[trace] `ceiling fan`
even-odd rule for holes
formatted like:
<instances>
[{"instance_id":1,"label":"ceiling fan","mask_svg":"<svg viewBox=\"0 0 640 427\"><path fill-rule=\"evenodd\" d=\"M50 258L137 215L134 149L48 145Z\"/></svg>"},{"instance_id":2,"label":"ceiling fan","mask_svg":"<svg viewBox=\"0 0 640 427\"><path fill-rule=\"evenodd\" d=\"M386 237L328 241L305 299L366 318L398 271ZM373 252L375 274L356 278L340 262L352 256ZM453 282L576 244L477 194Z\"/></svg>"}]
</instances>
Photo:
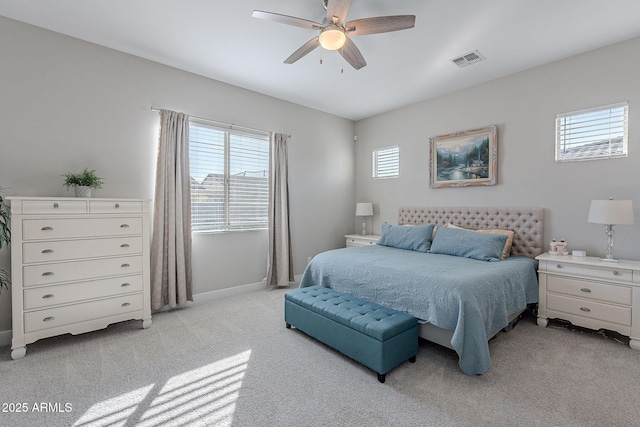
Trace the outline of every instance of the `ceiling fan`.
<instances>
[{"instance_id":1,"label":"ceiling fan","mask_svg":"<svg viewBox=\"0 0 640 427\"><path fill-rule=\"evenodd\" d=\"M323 0L323 4L326 11L326 17L319 23L304 19L266 11L254 10L252 16L257 18L319 31L319 35L313 38L304 44L283 62L292 64L320 46L328 50L337 50L349 64L358 70L367 65L361 53L349 36L365 35L396 31L413 28L415 24L415 15L404 15L373 17L354 20L344 23L352 0Z\"/></svg>"}]
</instances>

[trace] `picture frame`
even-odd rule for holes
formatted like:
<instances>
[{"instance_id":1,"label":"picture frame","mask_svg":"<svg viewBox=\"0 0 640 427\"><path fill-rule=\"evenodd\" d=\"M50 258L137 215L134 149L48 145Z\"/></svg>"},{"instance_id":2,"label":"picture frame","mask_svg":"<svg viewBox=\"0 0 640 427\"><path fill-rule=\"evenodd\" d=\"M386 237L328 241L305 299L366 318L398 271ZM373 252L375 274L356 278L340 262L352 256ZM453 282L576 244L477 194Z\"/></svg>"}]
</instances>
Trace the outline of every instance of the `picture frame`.
<instances>
[{"instance_id":1,"label":"picture frame","mask_svg":"<svg viewBox=\"0 0 640 427\"><path fill-rule=\"evenodd\" d=\"M463 131L429 138L429 188L435 188L497 185L497 125L492 125L484 128Z\"/></svg>"}]
</instances>

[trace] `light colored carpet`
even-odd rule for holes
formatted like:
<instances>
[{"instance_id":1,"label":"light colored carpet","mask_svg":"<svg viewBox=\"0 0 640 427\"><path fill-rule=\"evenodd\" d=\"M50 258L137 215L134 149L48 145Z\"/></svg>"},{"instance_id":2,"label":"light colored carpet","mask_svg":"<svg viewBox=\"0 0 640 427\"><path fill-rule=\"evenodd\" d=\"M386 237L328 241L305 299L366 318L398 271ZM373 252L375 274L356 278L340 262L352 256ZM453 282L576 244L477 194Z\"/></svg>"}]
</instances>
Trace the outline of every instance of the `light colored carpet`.
<instances>
[{"instance_id":1,"label":"light colored carpet","mask_svg":"<svg viewBox=\"0 0 640 427\"><path fill-rule=\"evenodd\" d=\"M26 358L12 362L8 346L0 350L0 426L308 426L639 426L638 401L640 394L640 354L611 338L557 327L539 328L531 318L524 318L511 333L501 333L489 344L494 368L487 374L476 377L464 375L458 368L455 352L423 341L415 364L406 363L388 373L386 384L378 383L375 373L297 331L285 329L283 319L283 289L256 292L189 306L183 309L154 314L152 328L142 331L139 322L127 322L81 336L63 336L42 340L28 346Z\"/></svg>"}]
</instances>

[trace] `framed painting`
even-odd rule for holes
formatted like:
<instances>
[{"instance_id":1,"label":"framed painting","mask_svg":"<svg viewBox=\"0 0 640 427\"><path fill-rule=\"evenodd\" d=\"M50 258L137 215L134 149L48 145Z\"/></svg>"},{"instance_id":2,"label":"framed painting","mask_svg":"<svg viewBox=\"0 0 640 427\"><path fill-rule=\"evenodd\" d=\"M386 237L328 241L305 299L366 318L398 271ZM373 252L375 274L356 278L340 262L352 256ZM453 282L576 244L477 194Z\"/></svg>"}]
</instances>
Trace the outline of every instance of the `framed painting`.
<instances>
[{"instance_id":1,"label":"framed painting","mask_svg":"<svg viewBox=\"0 0 640 427\"><path fill-rule=\"evenodd\" d=\"M429 186L433 188L493 185L497 184L497 126L493 125L485 128L464 131L430 138Z\"/></svg>"}]
</instances>

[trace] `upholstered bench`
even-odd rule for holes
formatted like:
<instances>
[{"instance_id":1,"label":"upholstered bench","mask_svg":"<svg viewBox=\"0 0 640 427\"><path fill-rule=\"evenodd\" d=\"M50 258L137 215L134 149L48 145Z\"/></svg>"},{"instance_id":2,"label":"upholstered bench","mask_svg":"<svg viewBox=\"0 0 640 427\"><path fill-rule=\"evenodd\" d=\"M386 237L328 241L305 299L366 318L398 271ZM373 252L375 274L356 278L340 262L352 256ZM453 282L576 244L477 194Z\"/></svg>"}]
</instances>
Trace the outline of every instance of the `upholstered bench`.
<instances>
[{"instance_id":1,"label":"upholstered bench","mask_svg":"<svg viewBox=\"0 0 640 427\"><path fill-rule=\"evenodd\" d=\"M418 351L418 323L416 317L321 286L314 286L285 292L285 322L287 328L294 327L377 372L379 381L384 383L387 372L407 360L414 362Z\"/></svg>"}]
</instances>

